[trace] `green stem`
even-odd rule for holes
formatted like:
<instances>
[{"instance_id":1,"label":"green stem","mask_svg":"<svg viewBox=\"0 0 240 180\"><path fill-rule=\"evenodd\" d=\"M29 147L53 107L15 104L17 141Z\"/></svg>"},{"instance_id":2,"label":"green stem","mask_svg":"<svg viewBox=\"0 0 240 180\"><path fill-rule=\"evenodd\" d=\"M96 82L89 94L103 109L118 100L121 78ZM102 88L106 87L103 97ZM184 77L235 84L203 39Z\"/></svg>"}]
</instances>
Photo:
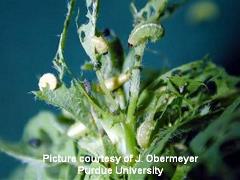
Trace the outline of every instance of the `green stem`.
<instances>
[{"instance_id":1,"label":"green stem","mask_svg":"<svg viewBox=\"0 0 240 180\"><path fill-rule=\"evenodd\" d=\"M135 112L137 104L137 102L139 94L139 89L138 84L140 81L140 71L138 70L133 70L132 74L133 78L132 77L132 82L134 82L134 85L131 85L130 96L129 105L127 115L127 123L132 125L133 127L135 123Z\"/></svg>"},{"instance_id":2,"label":"green stem","mask_svg":"<svg viewBox=\"0 0 240 180\"><path fill-rule=\"evenodd\" d=\"M118 110L118 106L113 97L112 96L111 92L106 88L103 77L99 69L98 71L97 69L96 73L100 86L106 96L107 100L110 104L111 106L110 105L110 110L114 111L113 112L117 110Z\"/></svg>"},{"instance_id":3,"label":"green stem","mask_svg":"<svg viewBox=\"0 0 240 180\"><path fill-rule=\"evenodd\" d=\"M137 107L137 103L139 95L140 89L140 68L142 60L143 52L144 52L145 44L140 45L140 46L135 48L135 63L134 68L132 71L132 75L130 89L130 96L128 110L127 115L127 119L126 123L124 127L125 131L125 138L126 144L129 149L130 153L135 156L137 155L136 144L136 140L135 129L136 119L135 112Z\"/></svg>"},{"instance_id":4,"label":"green stem","mask_svg":"<svg viewBox=\"0 0 240 180\"><path fill-rule=\"evenodd\" d=\"M127 115L127 124L130 124L134 130L134 127L136 119L135 114L134 116L137 107L137 103L139 95L140 89L140 67L142 62L142 58L145 47L145 44L143 44L135 48L135 63L134 67L135 67L132 71L132 75L130 89L130 94L129 105Z\"/></svg>"},{"instance_id":5,"label":"green stem","mask_svg":"<svg viewBox=\"0 0 240 180\"><path fill-rule=\"evenodd\" d=\"M131 126L129 126L129 124L124 123L122 124L123 126L125 140L125 144L129 154L134 156L135 158L137 155L136 142L135 137L135 133Z\"/></svg>"}]
</instances>

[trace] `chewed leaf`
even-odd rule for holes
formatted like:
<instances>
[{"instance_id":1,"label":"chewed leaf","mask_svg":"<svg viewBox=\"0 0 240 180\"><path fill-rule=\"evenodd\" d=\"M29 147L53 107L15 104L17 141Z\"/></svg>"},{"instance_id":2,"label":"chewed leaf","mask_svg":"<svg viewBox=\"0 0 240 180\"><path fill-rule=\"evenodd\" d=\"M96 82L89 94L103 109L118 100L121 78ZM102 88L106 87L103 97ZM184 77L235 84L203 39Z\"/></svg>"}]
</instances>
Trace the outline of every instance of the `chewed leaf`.
<instances>
[{"instance_id":1,"label":"chewed leaf","mask_svg":"<svg viewBox=\"0 0 240 180\"><path fill-rule=\"evenodd\" d=\"M30 120L25 128L22 140L25 148L27 149L28 153L34 156L42 156L42 154L47 153L61 153L65 152L70 154L74 154L69 149L74 147L71 144L70 140L64 139L63 135L62 134L56 126L58 122L56 118L52 113L44 111L45 112L41 112Z\"/></svg>"},{"instance_id":2,"label":"chewed leaf","mask_svg":"<svg viewBox=\"0 0 240 180\"><path fill-rule=\"evenodd\" d=\"M130 46L136 46L149 40L153 42L157 41L158 40L163 36L164 32L164 30L162 26L154 23L145 23L137 26L133 29L129 37L128 42Z\"/></svg>"},{"instance_id":3,"label":"chewed leaf","mask_svg":"<svg viewBox=\"0 0 240 180\"><path fill-rule=\"evenodd\" d=\"M36 116L31 119L30 120L25 128L22 140L17 144L13 143L9 143L2 140L0 140L0 151L1 151L7 154L24 162L35 164L43 163L42 158L42 154L54 153L62 155L75 155L74 146L72 139L68 139L56 128L55 123L57 123L56 118L52 113L44 111L46 112L41 112Z\"/></svg>"},{"instance_id":4,"label":"chewed leaf","mask_svg":"<svg viewBox=\"0 0 240 180\"><path fill-rule=\"evenodd\" d=\"M189 80L189 79L177 76L171 76L173 77L169 77L170 82L174 85L175 85L175 86L180 93L183 93L184 91L188 91L188 93L192 93L198 89L199 87L204 85L204 83L199 81L193 80Z\"/></svg>"},{"instance_id":5,"label":"chewed leaf","mask_svg":"<svg viewBox=\"0 0 240 180\"><path fill-rule=\"evenodd\" d=\"M238 98L223 112L221 116L220 116L208 126L205 130L201 132L191 141L190 146L194 153L201 157L201 161L205 162L210 172L216 171L218 167L225 163L221 154L225 154L227 150L228 157L235 152L240 149L238 147L234 147L234 144L229 143L232 147L224 150L224 146L229 147L229 145L227 146L226 145L229 141L240 138L240 133L239 131L240 125L239 121L238 123L240 113L239 110L240 98Z\"/></svg>"},{"instance_id":6,"label":"chewed leaf","mask_svg":"<svg viewBox=\"0 0 240 180\"><path fill-rule=\"evenodd\" d=\"M98 11L98 0L88 0L86 1L87 9L88 11L86 16L88 19L88 23L80 25L78 28L78 33L80 41L85 51L92 61L96 60L95 59L95 47L92 42L92 38L95 36L96 24L97 17Z\"/></svg>"},{"instance_id":7,"label":"chewed leaf","mask_svg":"<svg viewBox=\"0 0 240 180\"><path fill-rule=\"evenodd\" d=\"M147 20L152 20L154 21L159 20L160 17L166 8L168 3L168 0L149 0L143 8L138 12L135 12L138 10L134 10L134 13L135 21L139 22L137 21L143 22Z\"/></svg>"},{"instance_id":8,"label":"chewed leaf","mask_svg":"<svg viewBox=\"0 0 240 180\"><path fill-rule=\"evenodd\" d=\"M73 12L75 6L76 0L70 0L68 4L68 10L65 21L64 20L63 30L60 36L58 47L58 49L56 53L55 57L53 61L54 66L59 73L59 77L61 81L66 70L68 70L68 68L64 59L64 52L66 41L68 29L71 21L71 19Z\"/></svg>"},{"instance_id":9,"label":"chewed leaf","mask_svg":"<svg viewBox=\"0 0 240 180\"><path fill-rule=\"evenodd\" d=\"M43 154L55 153L63 155L74 155L74 145L72 140L67 138L64 132L60 131L57 127L61 122L59 122L55 116L51 113L46 111L44 111L37 114L37 115L30 119L25 128L24 131L22 139L20 143L16 148L20 148L18 149L22 151L28 156L33 157L39 157L41 158Z\"/></svg>"},{"instance_id":10,"label":"chewed leaf","mask_svg":"<svg viewBox=\"0 0 240 180\"><path fill-rule=\"evenodd\" d=\"M65 110L72 114L75 119L81 121L87 125L89 125L90 124L88 116L88 108L86 103L84 99L84 96L74 84L71 85L71 87L67 88L63 83L60 87L53 91L52 91L48 89L44 89L44 91L40 91L34 92L34 93L38 99L43 100L49 104Z\"/></svg>"}]
</instances>

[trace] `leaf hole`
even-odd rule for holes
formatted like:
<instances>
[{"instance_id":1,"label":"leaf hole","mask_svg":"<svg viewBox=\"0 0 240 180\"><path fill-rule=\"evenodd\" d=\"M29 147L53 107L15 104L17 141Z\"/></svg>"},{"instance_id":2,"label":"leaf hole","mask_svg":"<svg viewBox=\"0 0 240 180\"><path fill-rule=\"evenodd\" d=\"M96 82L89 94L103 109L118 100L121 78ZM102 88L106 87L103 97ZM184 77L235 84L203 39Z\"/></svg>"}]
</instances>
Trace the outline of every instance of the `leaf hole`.
<instances>
[{"instance_id":1,"label":"leaf hole","mask_svg":"<svg viewBox=\"0 0 240 180\"><path fill-rule=\"evenodd\" d=\"M81 36L81 41L84 42L85 40L86 35L84 31L81 31L80 38Z\"/></svg>"},{"instance_id":2,"label":"leaf hole","mask_svg":"<svg viewBox=\"0 0 240 180\"><path fill-rule=\"evenodd\" d=\"M156 15L155 14L156 12L154 7L152 6L150 6L150 16Z\"/></svg>"},{"instance_id":3,"label":"leaf hole","mask_svg":"<svg viewBox=\"0 0 240 180\"><path fill-rule=\"evenodd\" d=\"M91 15L93 12L93 5L92 5L88 7L88 11L90 12Z\"/></svg>"},{"instance_id":4,"label":"leaf hole","mask_svg":"<svg viewBox=\"0 0 240 180\"><path fill-rule=\"evenodd\" d=\"M142 13L142 17L144 18L145 21L147 18L147 13L148 15L147 11L145 11Z\"/></svg>"}]
</instances>

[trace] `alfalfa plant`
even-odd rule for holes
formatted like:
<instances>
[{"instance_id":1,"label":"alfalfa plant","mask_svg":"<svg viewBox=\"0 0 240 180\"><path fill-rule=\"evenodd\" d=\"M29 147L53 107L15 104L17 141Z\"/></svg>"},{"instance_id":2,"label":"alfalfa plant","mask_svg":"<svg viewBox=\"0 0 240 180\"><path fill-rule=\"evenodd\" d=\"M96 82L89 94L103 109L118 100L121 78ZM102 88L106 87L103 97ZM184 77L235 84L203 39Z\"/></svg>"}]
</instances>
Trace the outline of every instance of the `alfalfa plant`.
<instances>
[{"instance_id":1,"label":"alfalfa plant","mask_svg":"<svg viewBox=\"0 0 240 180\"><path fill-rule=\"evenodd\" d=\"M87 21L84 25L76 20L77 30L80 42L90 60L82 66L82 70L95 71L97 81L90 82L83 77L75 77L67 65L64 56L65 43L67 39L67 33L75 5L75 0L69 0L67 14L56 55L53 61L54 66L58 73L56 77L51 73L44 74L39 81L39 90L33 92L36 98L61 109L61 113L56 116L49 112L41 112L26 125L22 139L19 143L13 144L0 140L0 150L24 162L24 166L16 171L12 177L27 179L77 179L151 179L156 177L150 174L127 174L119 175L115 173L104 175L88 175L84 173L77 174L77 166L82 165L86 167L106 167L115 168L116 166L137 168L142 167L148 168L154 166L164 167L163 179L181 179L198 177L203 174L207 178L217 175L223 178L237 177L239 166L233 166L234 155L239 151L240 125L239 121L240 113L239 106L240 102L239 95L239 78L228 75L223 69L217 66L207 57L181 66L164 73L160 70L158 76L152 79L142 78L141 74L144 51L148 43L154 43L164 37L164 29L160 22L165 19L183 2L173 3L166 0L148 0L142 9L137 9L134 3L130 5L133 18L133 29L130 33L128 41L130 51L124 52L119 38L108 30L103 32L96 27L100 6L98 0L86 0L87 12ZM43 154L65 155L78 157L83 156L125 156L132 155L136 158L141 155L142 162L122 162L118 164L112 163L60 163L50 163L41 161ZM148 154L180 156L195 155L199 156L199 163L192 164L147 162L145 158ZM65 84L63 78L67 73L72 79L70 85ZM205 173L200 172L200 168L204 169Z\"/></svg>"}]
</instances>

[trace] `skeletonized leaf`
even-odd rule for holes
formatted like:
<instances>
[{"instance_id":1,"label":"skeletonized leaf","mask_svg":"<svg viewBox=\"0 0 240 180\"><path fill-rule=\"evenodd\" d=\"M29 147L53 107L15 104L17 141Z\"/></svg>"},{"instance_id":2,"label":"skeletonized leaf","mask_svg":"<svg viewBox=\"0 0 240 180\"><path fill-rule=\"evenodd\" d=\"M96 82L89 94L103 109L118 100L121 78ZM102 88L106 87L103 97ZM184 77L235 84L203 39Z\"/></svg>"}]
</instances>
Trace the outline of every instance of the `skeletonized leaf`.
<instances>
[{"instance_id":1,"label":"skeletonized leaf","mask_svg":"<svg viewBox=\"0 0 240 180\"><path fill-rule=\"evenodd\" d=\"M66 137L65 133L59 130L56 125L60 123L57 119L53 114L49 112L44 111L42 112L41 112L30 120L26 126L25 130L23 135L22 142L24 146L28 151L29 155L38 156L42 157L43 154L55 153L63 155L75 155L74 146L73 140L69 138Z\"/></svg>"},{"instance_id":2,"label":"skeletonized leaf","mask_svg":"<svg viewBox=\"0 0 240 180\"><path fill-rule=\"evenodd\" d=\"M38 99L43 100L47 103L59 108L63 109L70 113L74 116L75 120L83 122L85 125L90 126L90 124L88 116L88 106L84 98L85 98L83 94L79 91L78 87L72 83L70 87L68 88L63 84L58 88L56 90L52 91L48 89L47 88L42 91L33 92L36 96Z\"/></svg>"},{"instance_id":3,"label":"skeletonized leaf","mask_svg":"<svg viewBox=\"0 0 240 180\"><path fill-rule=\"evenodd\" d=\"M210 172L215 173L219 170L218 166L219 167L225 164L223 158L224 158L223 154L226 153L226 156L230 156L232 152L233 154L239 150L238 146L234 147L234 144L228 143L232 141L230 140L235 140L240 138L240 130L239 132L240 125L239 120L240 114L239 109L238 111L240 102L240 98L237 98L226 110L203 131L201 132L191 141L190 146L193 151L196 155L200 156L200 160L205 163L208 168ZM229 145L231 145L230 147L229 149Z\"/></svg>"},{"instance_id":4,"label":"skeletonized leaf","mask_svg":"<svg viewBox=\"0 0 240 180\"><path fill-rule=\"evenodd\" d=\"M134 13L134 15L136 23L140 21L143 22L148 20L153 21L159 20L160 17L166 8L168 3L168 0L151 0L146 3L146 4L139 12L135 12L137 11L135 8ZM132 6L133 8L133 5Z\"/></svg>"},{"instance_id":5,"label":"skeletonized leaf","mask_svg":"<svg viewBox=\"0 0 240 180\"><path fill-rule=\"evenodd\" d=\"M95 58L95 49L92 42L92 38L95 36L96 22L98 13L98 0L88 0L86 1L87 9L87 13L86 17L88 18L88 23L80 25L78 28L78 33L80 41L85 51L92 61L94 62ZM89 10L91 9L92 11Z\"/></svg>"}]
</instances>

